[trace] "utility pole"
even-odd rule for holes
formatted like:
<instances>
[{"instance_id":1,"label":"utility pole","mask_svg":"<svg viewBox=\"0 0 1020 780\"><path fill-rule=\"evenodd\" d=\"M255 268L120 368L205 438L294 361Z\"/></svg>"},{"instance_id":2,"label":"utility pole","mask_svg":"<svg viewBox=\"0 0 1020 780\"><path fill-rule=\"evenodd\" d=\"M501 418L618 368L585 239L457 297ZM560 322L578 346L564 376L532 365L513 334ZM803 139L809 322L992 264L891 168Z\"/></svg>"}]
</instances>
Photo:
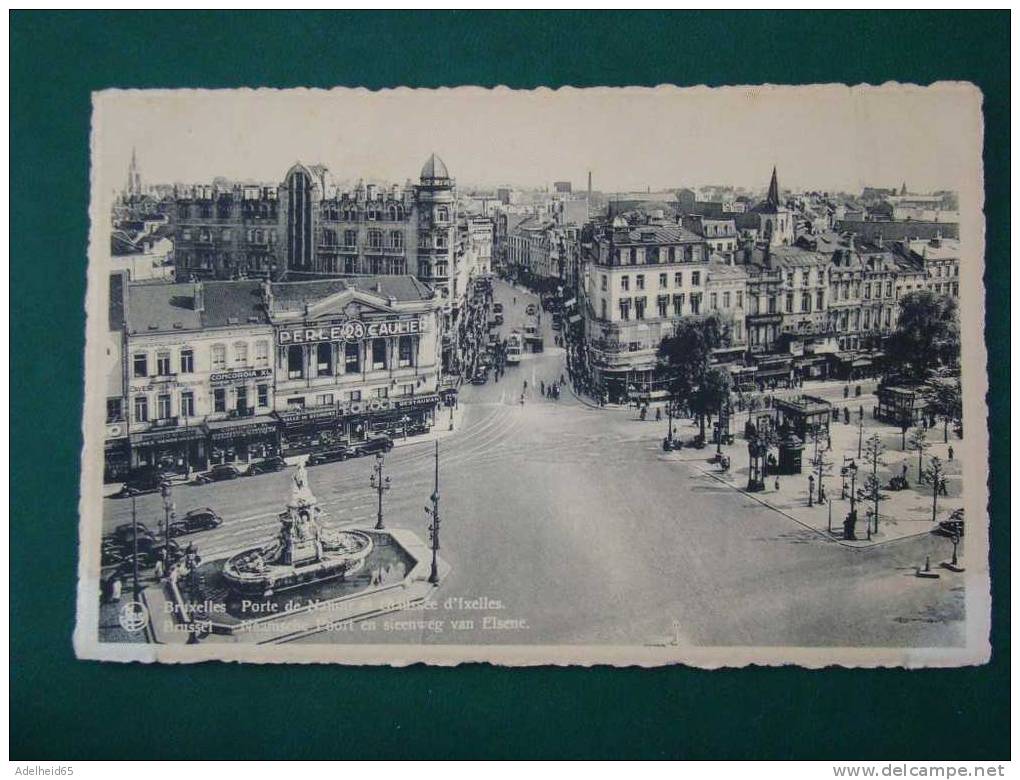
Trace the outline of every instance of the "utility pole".
<instances>
[{"instance_id":1,"label":"utility pole","mask_svg":"<svg viewBox=\"0 0 1020 780\"><path fill-rule=\"evenodd\" d=\"M426 514L431 518L428 528L430 538L432 555L430 575L427 580L436 587L439 583L437 556L439 548L440 513L439 506L440 499L439 488L439 442L435 441L435 483L434 490L430 498L433 507L425 507Z\"/></svg>"}]
</instances>

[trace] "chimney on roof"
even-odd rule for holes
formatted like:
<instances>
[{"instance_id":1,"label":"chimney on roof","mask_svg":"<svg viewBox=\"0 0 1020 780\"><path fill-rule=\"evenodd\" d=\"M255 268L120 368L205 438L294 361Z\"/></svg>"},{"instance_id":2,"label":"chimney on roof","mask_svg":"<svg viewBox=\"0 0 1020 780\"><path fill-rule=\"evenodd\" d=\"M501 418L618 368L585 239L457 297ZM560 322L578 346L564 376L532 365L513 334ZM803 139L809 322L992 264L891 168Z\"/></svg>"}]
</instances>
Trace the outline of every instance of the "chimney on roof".
<instances>
[{"instance_id":1,"label":"chimney on roof","mask_svg":"<svg viewBox=\"0 0 1020 780\"><path fill-rule=\"evenodd\" d=\"M204 302L204 286L202 281L198 281L194 284L193 293L193 310L197 312L204 312L205 305Z\"/></svg>"}]
</instances>

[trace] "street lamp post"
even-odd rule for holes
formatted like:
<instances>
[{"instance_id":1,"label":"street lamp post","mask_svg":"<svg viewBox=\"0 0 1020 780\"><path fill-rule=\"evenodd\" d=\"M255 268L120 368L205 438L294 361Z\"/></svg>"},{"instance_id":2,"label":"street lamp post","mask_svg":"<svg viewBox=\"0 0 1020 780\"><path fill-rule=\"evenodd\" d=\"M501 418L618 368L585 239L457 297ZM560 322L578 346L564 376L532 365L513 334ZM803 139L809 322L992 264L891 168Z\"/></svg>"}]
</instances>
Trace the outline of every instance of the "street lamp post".
<instances>
[{"instance_id":1,"label":"street lamp post","mask_svg":"<svg viewBox=\"0 0 1020 780\"><path fill-rule=\"evenodd\" d=\"M163 532L164 546L163 554L164 558L164 565L166 562L165 558L168 552L170 537L169 528L171 519L174 514L174 505L172 491L172 484L168 481L163 481L160 486L160 490L163 502L164 512Z\"/></svg>"},{"instance_id":2,"label":"street lamp post","mask_svg":"<svg viewBox=\"0 0 1020 780\"><path fill-rule=\"evenodd\" d=\"M862 447L863 425L863 416L859 416L859 431L858 454L858 459L861 459L862 455Z\"/></svg>"},{"instance_id":3,"label":"street lamp post","mask_svg":"<svg viewBox=\"0 0 1020 780\"><path fill-rule=\"evenodd\" d=\"M430 520L428 528L430 538L432 555L430 574L427 581L436 586L439 582L437 556L439 548L440 515L439 506L440 498L439 489L439 442L435 441L435 483L434 490L430 498L432 506L424 509Z\"/></svg>"},{"instance_id":4,"label":"street lamp post","mask_svg":"<svg viewBox=\"0 0 1020 780\"><path fill-rule=\"evenodd\" d=\"M134 597L136 601L139 599L140 590L139 583L138 542L138 530L136 506L136 497L132 494L132 507L131 511L132 523L133 551L133 581Z\"/></svg>"},{"instance_id":5,"label":"street lamp post","mask_svg":"<svg viewBox=\"0 0 1020 780\"><path fill-rule=\"evenodd\" d=\"M383 507L383 493L391 487L390 482L390 478L383 475L384 461L384 457L382 453L376 454L376 460L370 480L370 486L377 490L378 498L377 522L375 526L376 530L384 530Z\"/></svg>"}]
</instances>

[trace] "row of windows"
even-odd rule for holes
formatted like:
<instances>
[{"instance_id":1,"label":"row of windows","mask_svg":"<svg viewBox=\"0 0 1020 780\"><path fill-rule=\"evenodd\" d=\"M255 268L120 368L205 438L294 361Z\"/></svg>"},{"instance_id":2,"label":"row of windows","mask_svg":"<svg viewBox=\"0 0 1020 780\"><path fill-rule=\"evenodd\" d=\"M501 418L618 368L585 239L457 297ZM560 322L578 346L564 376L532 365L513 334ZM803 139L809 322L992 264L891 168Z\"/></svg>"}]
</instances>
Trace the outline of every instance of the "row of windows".
<instances>
[{"instance_id":1,"label":"row of windows","mask_svg":"<svg viewBox=\"0 0 1020 780\"><path fill-rule=\"evenodd\" d=\"M633 299L629 298L621 298L618 303L621 320L627 321L631 319L632 304L635 321L646 319L647 299L644 295ZM674 294L671 299L668 295L659 295L656 300L658 317L663 318L670 316L670 304L672 304L672 316L683 316L686 294ZM690 314L699 315L701 311L702 293L691 293L690 298ZM607 319L607 305L605 300L602 300L602 319Z\"/></svg>"},{"instance_id":2,"label":"row of windows","mask_svg":"<svg viewBox=\"0 0 1020 780\"><path fill-rule=\"evenodd\" d=\"M136 395L133 404L134 421L139 424L151 421L162 421L175 417L172 394L166 393L155 395L154 405L150 405L150 397L146 395ZM242 385L233 388L232 408L245 412L250 410L252 400L257 409L267 409L270 405L268 384L256 385L254 398L249 398L249 387ZM177 411L180 417L190 418L195 416L195 397L193 391L185 391L180 393ZM228 411L228 388L213 388L213 413L224 413ZM109 399L107 412L108 420L114 409L112 402L116 401L116 409L119 415L119 399Z\"/></svg>"},{"instance_id":3,"label":"row of windows","mask_svg":"<svg viewBox=\"0 0 1020 780\"><path fill-rule=\"evenodd\" d=\"M156 350L153 376L170 376L175 373L172 350ZM224 344L215 344L210 347L211 371L222 371L228 367L228 346ZM180 348L176 365L178 374L190 374L195 372L195 357L193 347ZM133 377L142 378L150 376L149 352L140 351L132 355ZM239 368L249 368L249 345L244 342L236 342L232 348L233 366ZM269 368L269 341L263 340L255 343L254 368Z\"/></svg>"},{"instance_id":4,"label":"row of windows","mask_svg":"<svg viewBox=\"0 0 1020 780\"><path fill-rule=\"evenodd\" d=\"M635 288L638 291L646 289L645 284L645 274L636 274L634 278ZM669 285L669 277L668 273L659 273L658 280L659 289L668 289ZM620 276L620 287L622 291L630 291L630 276L627 274ZM701 271L691 271L691 286L701 286ZM673 276L675 287L683 287L683 272L675 272ZM601 274L601 287L602 291L607 291L608 287L608 279L607 275Z\"/></svg>"},{"instance_id":5,"label":"row of windows","mask_svg":"<svg viewBox=\"0 0 1020 780\"><path fill-rule=\"evenodd\" d=\"M616 265L626 265L686 262L700 262L702 258L702 251L700 246L694 245L686 245L679 247L674 246L666 247L655 246L646 248L643 253L639 253L635 246L628 249L615 248L613 258Z\"/></svg>"},{"instance_id":6,"label":"row of windows","mask_svg":"<svg viewBox=\"0 0 1020 780\"><path fill-rule=\"evenodd\" d=\"M383 232L378 230L370 230L367 235L369 248L387 248L399 250L404 250L404 233L400 231L391 231L387 234L385 243ZM342 235L343 243L338 245L338 232L325 227L322 231L322 245L329 247L337 246L354 251L357 249L358 237L357 230L345 230Z\"/></svg>"},{"instance_id":7,"label":"row of windows","mask_svg":"<svg viewBox=\"0 0 1020 780\"><path fill-rule=\"evenodd\" d=\"M314 376L330 376L342 373L347 374L362 372L362 350L357 342L345 342L342 347L335 350L332 342L322 342L313 346L299 345L290 345L287 349L286 357L287 375L288 379L300 379L306 376L306 353L308 367L314 367L315 371ZM390 359L387 347L387 339L379 338L367 342L364 357L366 370L387 370ZM410 336L401 336L398 340L396 360L396 367L411 367L414 361L414 339Z\"/></svg>"},{"instance_id":8,"label":"row of windows","mask_svg":"<svg viewBox=\"0 0 1020 780\"><path fill-rule=\"evenodd\" d=\"M376 221L384 219L391 221L404 221L406 212L402 204L391 204L387 207L381 208L373 204L363 211L353 207L324 201L321 205L320 213L323 220L353 222L364 218L371 221Z\"/></svg>"},{"instance_id":9,"label":"row of windows","mask_svg":"<svg viewBox=\"0 0 1020 780\"><path fill-rule=\"evenodd\" d=\"M343 399L349 402L359 402L363 400L363 393L361 389L346 391L341 400L338 394L332 393L317 394L314 398L315 405L320 406L332 405ZM390 387L383 386L365 391L369 397L380 400L384 400L390 397ZM304 396L287 398L287 407L292 408L302 408L306 406L306 400ZM413 396L416 388L412 383L399 386L399 394L405 396Z\"/></svg>"},{"instance_id":10,"label":"row of windows","mask_svg":"<svg viewBox=\"0 0 1020 780\"><path fill-rule=\"evenodd\" d=\"M189 229L184 227L181 231L181 239L186 241L195 240L202 242L210 242L214 240L231 241L233 236L233 229L229 228L216 229L208 228ZM257 244L275 244L277 240L277 231L273 229L250 228L242 233L248 243Z\"/></svg>"}]
</instances>

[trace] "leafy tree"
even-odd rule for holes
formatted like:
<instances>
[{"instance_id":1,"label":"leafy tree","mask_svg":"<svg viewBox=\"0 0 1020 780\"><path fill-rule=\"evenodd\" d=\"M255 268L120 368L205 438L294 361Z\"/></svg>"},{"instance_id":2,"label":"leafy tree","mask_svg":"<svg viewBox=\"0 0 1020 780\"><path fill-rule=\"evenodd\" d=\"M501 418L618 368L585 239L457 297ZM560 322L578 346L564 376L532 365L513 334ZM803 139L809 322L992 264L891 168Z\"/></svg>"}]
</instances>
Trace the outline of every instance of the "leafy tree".
<instances>
[{"instance_id":1,"label":"leafy tree","mask_svg":"<svg viewBox=\"0 0 1020 780\"><path fill-rule=\"evenodd\" d=\"M950 423L957 424L962 421L962 393L959 381L953 380L932 380L925 386L925 393L929 403L937 417L943 421L944 429L944 443L948 443L948 430Z\"/></svg>"},{"instance_id":2,"label":"leafy tree","mask_svg":"<svg viewBox=\"0 0 1020 780\"><path fill-rule=\"evenodd\" d=\"M719 413L723 405L728 401L732 386L732 381L729 372L717 367L712 367L705 373L697 389L692 396L694 410L699 416L701 438L705 439L705 417L714 413Z\"/></svg>"},{"instance_id":3,"label":"leafy tree","mask_svg":"<svg viewBox=\"0 0 1020 780\"><path fill-rule=\"evenodd\" d=\"M719 316L711 316L681 319L677 324L673 334L664 338L658 350L658 357L666 366L669 373L669 389L673 397L683 397L689 399L692 407L699 414L701 434L704 440L705 426L706 401L712 400L712 393L718 390L718 379L706 380L713 351L724 344L724 329ZM704 386L703 398L696 397Z\"/></svg>"},{"instance_id":4,"label":"leafy tree","mask_svg":"<svg viewBox=\"0 0 1020 780\"><path fill-rule=\"evenodd\" d=\"M958 363L960 350L958 308L955 298L936 295L929 290L919 290L907 293L900 300L900 309L896 329L886 342L886 353L891 363L896 366L909 378L920 380L927 379L931 371L942 365L954 365Z\"/></svg>"}]
</instances>

